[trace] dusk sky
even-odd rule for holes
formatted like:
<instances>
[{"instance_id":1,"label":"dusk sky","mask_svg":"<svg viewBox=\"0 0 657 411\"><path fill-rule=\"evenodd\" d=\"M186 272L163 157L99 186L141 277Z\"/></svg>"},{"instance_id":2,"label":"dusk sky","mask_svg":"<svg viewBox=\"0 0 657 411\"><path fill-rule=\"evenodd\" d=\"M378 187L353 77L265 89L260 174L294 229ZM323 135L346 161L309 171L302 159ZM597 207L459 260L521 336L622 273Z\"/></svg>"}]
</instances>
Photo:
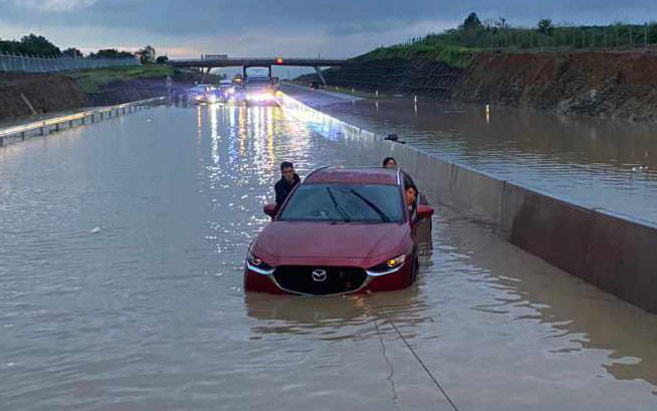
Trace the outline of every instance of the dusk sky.
<instances>
[{"instance_id":1,"label":"dusk sky","mask_svg":"<svg viewBox=\"0 0 657 411\"><path fill-rule=\"evenodd\" d=\"M607 0L561 0L539 1L513 0L413 0L409 1L391 0L366 1L360 0L309 1L305 0L240 0L0 0L0 39L16 39L31 32L44 35L60 47L75 46L86 52L100 48L136 49L150 43L161 55L166 53L171 57L197 57L200 53L225 54L236 56L295 56L350 57L379 46L400 42L407 38L440 31L460 24L469 12L476 11L482 20L504 16L512 25L533 25L541 18L552 18L554 22L592 23L631 22L644 22L657 19L657 0L627 0L622 2Z\"/></svg>"}]
</instances>

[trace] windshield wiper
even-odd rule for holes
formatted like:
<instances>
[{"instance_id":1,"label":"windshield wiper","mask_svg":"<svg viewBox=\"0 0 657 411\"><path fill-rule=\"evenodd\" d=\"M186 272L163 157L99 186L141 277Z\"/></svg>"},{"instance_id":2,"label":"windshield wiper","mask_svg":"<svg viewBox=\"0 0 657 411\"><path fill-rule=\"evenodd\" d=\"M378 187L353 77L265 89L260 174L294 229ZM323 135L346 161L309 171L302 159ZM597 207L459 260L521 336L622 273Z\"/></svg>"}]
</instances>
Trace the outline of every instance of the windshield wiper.
<instances>
[{"instance_id":1,"label":"windshield wiper","mask_svg":"<svg viewBox=\"0 0 657 411\"><path fill-rule=\"evenodd\" d=\"M349 215L344 209L337 201L330 187L326 187L326 189L333 203L335 208L340 214L343 218L345 222L349 222L352 220L351 219Z\"/></svg>"},{"instance_id":2,"label":"windshield wiper","mask_svg":"<svg viewBox=\"0 0 657 411\"><path fill-rule=\"evenodd\" d=\"M390 218L376 205L371 201L353 189L350 189L350 192L353 194L367 205L376 212L383 222L390 222Z\"/></svg>"}]
</instances>

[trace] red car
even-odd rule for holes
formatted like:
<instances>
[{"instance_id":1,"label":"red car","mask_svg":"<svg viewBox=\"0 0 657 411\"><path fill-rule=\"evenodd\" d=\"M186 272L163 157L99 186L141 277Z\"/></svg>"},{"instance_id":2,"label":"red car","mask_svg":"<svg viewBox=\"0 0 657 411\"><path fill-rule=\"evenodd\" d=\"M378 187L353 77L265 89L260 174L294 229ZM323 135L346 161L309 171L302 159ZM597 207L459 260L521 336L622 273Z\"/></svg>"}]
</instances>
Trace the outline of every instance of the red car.
<instances>
[{"instance_id":1,"label":"red car","mask_svg":"<svg viewBox=\"0 0 657 411\"><path fill-rule=\"evenodd\" d=\"M250 245L245 263L244 290L281 294L312 295L333 295L372 291L385 291L405 288L414 282L417 274L419 245L430 243L430 231L418 229L424 223L429 223L434 210L426 205L406 203L405 187L412 184L410 177L400 170L381 168L345 168L331 167L316 170L310 174L292 192L278 211L274 204L267 204L263 209L273 220Z\"/></svg>"}]
</instances>

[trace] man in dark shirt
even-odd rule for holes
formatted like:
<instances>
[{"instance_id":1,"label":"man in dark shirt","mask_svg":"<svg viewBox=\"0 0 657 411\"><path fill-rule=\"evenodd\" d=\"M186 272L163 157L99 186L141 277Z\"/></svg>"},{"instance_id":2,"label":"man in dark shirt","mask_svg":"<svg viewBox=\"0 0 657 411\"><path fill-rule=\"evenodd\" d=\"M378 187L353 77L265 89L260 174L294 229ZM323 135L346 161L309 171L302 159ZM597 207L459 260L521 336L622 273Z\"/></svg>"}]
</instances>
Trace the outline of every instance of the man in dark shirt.
<instances>
[{"instance_id":1,"label":"man in dark shirt","mask_svg":"<svg viewBox=\"0 0 657 411\"><path fill-rule=\"evenodd\" d=\"M295 173L294 168L292 163L287 161L282 162L280 167L282 176L280 180L276 183L274 187L276 195L276 204L279 209L283 203L292 190L300 181L300 177Z\"/></svg>"}]
</instances>

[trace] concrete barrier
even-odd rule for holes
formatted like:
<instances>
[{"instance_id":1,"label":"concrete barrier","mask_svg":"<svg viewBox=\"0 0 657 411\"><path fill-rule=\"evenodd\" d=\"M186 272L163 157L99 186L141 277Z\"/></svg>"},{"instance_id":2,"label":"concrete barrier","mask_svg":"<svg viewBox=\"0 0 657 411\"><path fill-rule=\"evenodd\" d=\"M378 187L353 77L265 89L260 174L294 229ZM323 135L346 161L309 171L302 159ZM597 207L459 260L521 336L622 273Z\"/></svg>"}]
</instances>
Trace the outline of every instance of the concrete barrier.
<instances>
[{"instance_id":1,"label":"concrete barrier","mask_svg":"<svg viewBox=\"0 0 657 411\"><path fill-rule=\"evenodd\" d=\"M448 206L454 207L467 216L490 224L505 239L552 264L650 312L657 313L657 225L598 209L589 209L559 198L480 172L469 167L447 161L409 146L384 140L370 132L333 119L335 127L343 127L342 140L350 149L359 150L379 160L387 156L394 156L401 167L411 174L425 194ZM312 111L315 119L332 119L331 117L306 106L287 95L281 105L292 110Z\"/></svg>"},{"instance_id":2,"label":"concrete barrier","mask_svg":"<svg viewBox=\"0 0 657 411\"><path fill-rule=\"evenodd\" d=\"M87 120L91 123L96 122L98 118L103 121L106 114L108 119L124 114L132 112L136 110L166 102L166 97L158 97L154 98L110 106L75 112L70 114L60 116L37 121L19 125L11 126L0 129L0 147L6 144L13 139L18 138L23 142L27 136L34 135L42 136L78 125L82 125L86 124Z\"/></svg>"}]
</instances>

